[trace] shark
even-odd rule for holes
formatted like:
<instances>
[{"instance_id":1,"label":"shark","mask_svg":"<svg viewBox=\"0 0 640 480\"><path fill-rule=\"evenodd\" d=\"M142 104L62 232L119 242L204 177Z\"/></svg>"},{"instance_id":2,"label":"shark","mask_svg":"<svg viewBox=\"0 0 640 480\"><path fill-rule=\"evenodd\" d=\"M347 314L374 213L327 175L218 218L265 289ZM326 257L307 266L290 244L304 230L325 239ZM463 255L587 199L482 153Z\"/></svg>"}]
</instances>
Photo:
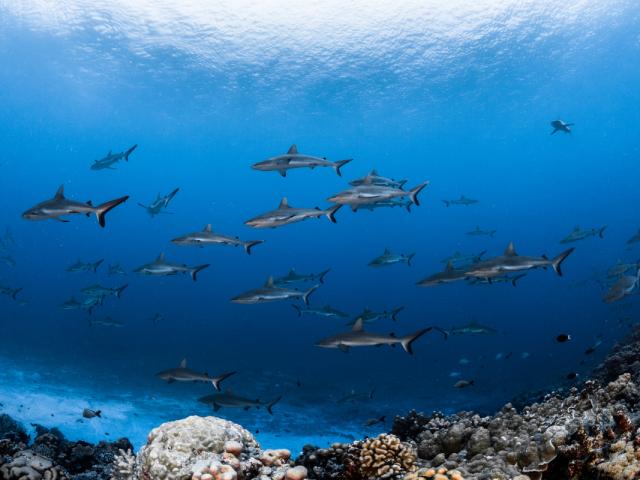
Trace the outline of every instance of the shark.
<instances>
[{"instance_id":1,"label":"shark","mask_svg":"<svg viewBox=\"0 0 640 480\"><path fill-rule=\"evenodd\" d=\"M101 259L93 263L89 262L86 263L80 260L78 260L67 268L66 271L74 273L83 272L91 272L96 273L99 266L103 263L104 259Z\"/></svg>"},{"instance_id":2,"label":"shark","mask_svg":"<svg viewBox=\"0 0 640 480\"><path fill-rule=\"evenodd\" d=\"M579 227L581 226L575 226L573 230L564 238L559 242L564 244L578 241L597 236L602 239L604 236L604 232L607 227L606 225L598 228L593 228L584 230Z\"/></svg>"},{"instance_id":3,"label":"shark","mask_svg":"<svg viewBox=\"0 0 640 480\"><path fill-rule=\"evenodd\" d=\"M550 259L543 255L539 257L517 255L513 242L510 242L503 254L499 256L474 264L465 274L465 276L489 279L496 277L502 276L509 273L523 271L531 269L551 267L560 276L562 276L561 265L566 259L576 248L571 248L562 252L555 257Z\"/></svg>"},{"instance_id":4,"label":"shark","mask_svg":"<svg viewBox=\"0 0 640 480\"><path fill-rule=\"evenodd\" d=\"M235 374L237 372L229 372L213 377L206 373L199 373L187 367L187 360L183 359L177 368L173 368L159 372L155 376L170 383L177 382L198 382L211 383L215 389L219 391L221 382L227 378Z\"/></svg>"},{"instance_id":5,"label":"shark","mask_svg":"<svg viewBox=\"0 0 640 480\"><path fill-rule=\"evenodd\" d=\"M472 236L488 236L493 237L497 231L498 230L484 230L479 227L481 226L476 226L473 230L466 232L467 235Z\"/></svg>"},{"instance_id":6,"label":"shark","mask_svg":"<svg viewBox=\"0 0 640 480\"><path fill-rule=\"evenodd\" d=\"M104 296L87 296L80 304L80 309L92 314L94 308L98 306L102 306L104 302Z\"/></svg>"},{"instance_id":7,"label":"shark","mask_svg":"<svg viewBox=\"0 0 640 480\"><path fill-rule=\"evenodd\" d=\"M473 286L482 285L486 285L500 283L511 283L512 287L516 287L519 280L526 276L526 274L519 274L514 276L506 275L495 277L489 279L476 277L472 278L468 278L468 284Z\"/></svg>"},{"instance_id":8,"label":"shark","mask_svg":"<svg viewBox=\"0 0 640 480\"><path fill-rule=\"evenodd\" d=\"M496 330L490 327L486 326L480 324L474 320L465 325L453 327L447 331L449 335L459 335L470 334L475 335L492 334L496 333Z\"/></svg>"},{"instance_id":9,"label":"shark","mask_svg":"<svg viewBox=\"0 0 640 480\"><path fill-rule=\"evenodd\" d=\"M98 284L96 284L83 288L81 291L84 295L92 297L105 297L109 295L112 295L118 298L121 298L122 293L128 286L128 284L125 284L118 288L114 288L104 287Z\"/></svg>"},{"instance_id":10,"label":"shark","mask_svg":"<svg viewBox=\"0 0 640 480\"><path fill-rule=\"evenodd\" d=\"M281 285L302 282L319 282L320 284L324 284L324 279L326 275L330 272L330 269L327 269L317 274L298 274L294 268L291 268L286 276L279 277L274 279L274 285Z\"/></svg>"},{"instance_id":11,"label":"shark","mask_svg":"<svg viewBox=\"0 0 640 480\"><path fill-rule=\"evenodd\" d=\"M152 262L143 265L135 269L134 272L142 275L153 276L168 276L175 275L179 273L189 273L194 283L197 279L197 274L201 271L210 266L210 264L204 264L192 267L184 264L180 264L169 262L165 259L164 253L160 253L158 257Z\"/></svg>"},{"instance_id":12,"label":"shark","mask_svg":"<svg viewBox=\"0 0 640 480\"><path fill-rule=\"evenodd\" d=\"M16 262L14 258L12 256L8 255L2 255L4 256L0 256L0 261L4 262L7 266L11 267L15 267L16 266Z\"/></svg>"},{"instance_id":13,"label":"shark","mask_svg":"<svg viewBox=\"0 0 640 480\"><path fill-rule=\"evenodd\" d=\"M390 187L400 189L402 189L407 182L407 179L399 180L394 180L394 179L381 176L378 173L375 169L369 172L366 176L349 182L350 186L358 186L367 184Z\"/></svg>"},{"instance_id":14,"label":"shark","mask_svg":"<svg viewBox=\"0 0 640 480\"><path fill-rule=\"evenodd\" d=\"M299 317L303 315L303 314L337 318L348 318L348 314L342 312L328 305L321 307L314 307L302 308L297 305L293 304L292 306L296 311Z\"/></svg>"},{"instance_id":15,"label":"shark","mask_svg":"<svg viewBox=\"0 0 640 480\"><path fill-rule=\"evenodd\" d=\"M449 261L442 272L438 272L427 277L417 282L417 285L421 287L427 287L459 281L467 278L467 272L463 269L458 269L454 268L453 263Z\"/></svg>"},{"instance_id":16,"label":"shark","mask_svg":"<svg viewBox=\"0 0 640 480\"><path fill-rule=\"evenodd\" d=\"M640 230L639 230L629 238L626 243L628 244L626 245L634 245L640 242Z\"/></svg>"},{"instance_id":17,"label":"shark","mask_svg":"<svg viewBox=\"0 0 640 480\"><path fill-rule=\"evenodd\" d=\"M325 215L332 223L336 223L335 214L341 206L336 205L325 210L322 210L317 207L312 209L306 208L295 208L290 206L286 197L284 197L276 210L269 211L246 221L245 224L254 228L276 228L282 226L287 225L305 220L309 218L319 218Z\"/></svg>"},{"instance_id":18,"label":"shark","mask_svg":"<svg viewBox=\"0 0 640 480\"><path fill-rule=\"evenodd\" d=\"M262 171L278 171L282 177L286 177L288 171L292 169L303 168L329 167L333 168L337 175L341 177L341 168L353 159L346 159L333 162L323 157L318 157L299 153L296 145L294 144L289 149L285 155L279 155L257 163L251 166L252 169Z\"/></svg>"},{"instance_id":19,"label":"shark","mask_svg":"<svg viewBox=\"0 0 640 480\"><path fill-rule=\"evenodd\" d=\"M253 240L243 241L240 238L213 232L211 224L207 224L202 231L190 233L178 237L171 240L172 243L183 246L195 246L202 247L206 245L215 245L217 244L235 246L242 246L247 254L251 254L251 248L265 242L262 240Z\"/></svg>"},{"instance_id":20,"label":"shark","mask_svg":"<svg viewBox=\"0 0 640 480\"><path fill-rule=\"evenodd\" d=\"M270 401L262 401L258 399L250 399L233 393L231 389L226 389L226 391L220 393L204 396L198 399L199 402L211 406L216 412L223 407L230 408L241 408L246 411L252 408L260 409L261 407L265 407L268 413L273 415L273 407L283 398L279 396Z\"/></svg>"},{"instance_id":21,"label":"shark","mask_svg":"<svg viewBox=\"0 0 640 480\"><path fill-rule=\"evenodd\" d=\"M91 170L116 169L112 166L116 163L122 160L128 162L129 157L133 151L137 148L137 143L128 149L122 152L114 153L110 150L104 158L94 161L90 168Z\"/></svg>"},{"instance_id":22,"label":"shark","mask_svg":"<svg viewBox=\"0 0 640 480\"><path fill-rule=\"evenodd\" d=\"M60 305L61 308L67 310L77 310L81 308L82 304L79 302L73 297L71 297L71 298Z\"/></svg>"},{"instance_id":23,"label":"shark","mask_svg":"<svg viewBox=\"0 0 640 480\"><path fill-rule=\"evenodd\" d=\"M0 294L2 294L6 295L10 297L14 300L18 299L17 298L18 293L24 289L22 288L15 288L3 286L0 286Z\"/></svg>"},{"instance_id":24,"label":"shark","mask_svg":"<svg viewBox=\"0 0 640 480\"><path fill-rule=\"evenodd\" d=\"M75 214L84 214L88 216L95 214L101 228L105 226L105 215L110 211L127 200L130 196L124 196L104 203L97 206L93 206L91 201L83 202L67 199L64 194L64 185L60 185L53 198L39 203L22 214L22 219L33 221L37 221L51 219L66 223L69 221L60 217Z\"/></svg>"},{"instance_id":25,"label":"shark","mask_svg":"<svg viewBox=\"0 0 640 480\"><path fill-rule=\"evenodd\" d=\"M335 403L344 403L361 401L366 400L371 400L374 398L375 388L373 388L369 391L365 391L359 392L355 390L352 390L341 397Z\"/></svg>"},{"instance_id":26,"label":"shark","mask_svg":"<svg viewBox=\"0 0 640 480\"><path fill-rule=\"evenodd\" d=\"M357 321L361 319L365 324L372 323L378 320L386 319L387 318L393 321L397 321L397 316L400 312L404 310L405 306L401 306L388 311L376 312L369 309L365 308L362 313L355 317L356 318L347 324L349 326L353 326Z\"/></svg>"},{"instance_id":27,"label":"shark","mask_svg":"<svg viewBox=\"0 0 640 480\"><path fill-rule=\"evenodd\" d=\"M408 197L413 205L420 206L418 195L429 183L428 181L421 183L409 191L387 186L375 185L369 182L338 193L328 198L328 201L341 205L349 205L354 212L358 210L362 206L375 204L379 202L392 200L397 198Z\"/></svg>"},{"instance_id":28,"label":"shark","mask_svg":"<svg viewBox=\"0 0 640 480\"><path fill-rule=\"evenodd\" d=\"M637 289L640 282L640 267L634 275L622 275L607 291L602 298L605 303L613 303L622 299Z\"/></svg>"},{"instance_id":29,"label":"shark","mask_svg":"<svg viewBox=\"0 0 640 480\"><path fill-rule=\"evenodd\" d=\"M411 206L414 204L409 200L396 200L393 199L389 200L381 201L374 203L361 205L357 208L372 211L382 208L392 208L397 207L406 208L407 212L411 213Z\"/></svg>"},{"instance_id":30,"label":"shark","mask_svg":"<svg viewBox=\"0 0 640 480\"><path fill-rule=\"evenodd\" d=\"M108 327L112 327L119 328L125 326L123 325L125 324L118 320L115 320L111 317L106 317L102 320L94 319L89 320L90 327L91 326L95 326L93 325Z\"/></svg>"},{"instance_id":31,"label":"shark","mask_svg":"<svg viewBox=\"0 0 640 480\"><path fill-rule=\"evenodd\" d=\"M309 305L309 296L321 286L317 284L305 291L280 287L275 284L273 277L269 277L263 287L251 290L232 298L232 303L245 304L253 304L264 303L274 301L287 300L299 298L307 305Z\"/></svg>"},{"instance_id":32,"label":"shark","mask_svg":"<svg viewBox=\"0 0 640 480\"><path fill-rule=\"evenodd\" d=\"M458 205L467 206L479 203L479 201L474 199L468 198L463 195L461 195L458 199L450 200L442 200L446 207L450 207L452 205Z\"/></svg>"},{"instance_id":33,"label":"shark","mask_svg":"<svg viewBox=\"0 0 640 480\"><path fill-rule=\"evenodd\" d=\"M553 129L551 132L551 135L555 134L556 132L560 131L564 133L571 133L571 128L569 128L575 124L571 123L565 123L564 121L560 120L555 120L551 122L550 123Z\"/></svg>"},{"instance_id":34,"label":"shark","mask_svg":"<svg viewBox=\"0 0 640 480\"><path fill-rule=\"evenodd\" d=\"M407 254L408 255L400 254L393 254L389 249L385 249L382 255L379 256L370 261L368 265L372 267L379 267L388 266L401 263L405 263L409 266L411 266L411 261L415 255L415 253Z\"/></svg>"},{"instance_id":35,"label":"shark","mask_svg":"<svg viewBox=\"0 0 640 480\"><path fill-rule=\"evenodd\" d=\"M632 263L624 263L619 260L616 264L607 270L606 274L608 278L613 278L618 277L625 274L630 270L638 268L640 262Z\"/></svg>"},{"instance_id":36,"label":"shark","mask_svg":"<svg viewBox=\"0 0 640 480\"><path fill-rule=\"evenodd\" d=\"M169 213L162 211L168 207L171 201L179 191L179 188L175 188L174 190L167 194L163 196L159 193L158 193L156 198L151 204L147 205L141 204L143 203L138 203L139 206L145 209L152 218L156 215L163 213Z\"/></svg>"},{"instance_id":37,"label":"shark","mask_svg":"<svg viewBox=\"0 0 640 480\"><path fill-rule=\"evenodd\" d=\"M108 274L109 276L120 275L126 275L125 271L120 264L110 264L108 267Z\"/></svg>"},{"instance_id":38,"label":"shark","mask_svg":"<svg viewBox=\"0 0 640 480\"><path fill-rule=\"evenodd\" d=\"M351 331L346 332L325 338L316 343L316 347L327 348L336 348L346 353L353 347L376 346L386 345L393 346L399 343L407 353L413 355L412 343L428 332L434 329L441 331L446 338L447 334L444 330L432 326L421 329L411 334L400 337L395 336L394 334L384 335L365 331L363 327L363 319L358 319L354 324Z\"/></svg>"},{"instance_id":39,"label":"shark","mask_svg":"<svg viewBox=\"0 0 640 480\"><path fill-rule=\"evenodd\" d=\"M450 261L454 267L460 266L464 265L464 266L476 263L482 260L482 255L486 254L486 250L483 250L477 254L466 254L456 250L453 254L446 258L441 260L441 263L448 264Z\"/></svg>"}]
</instances>

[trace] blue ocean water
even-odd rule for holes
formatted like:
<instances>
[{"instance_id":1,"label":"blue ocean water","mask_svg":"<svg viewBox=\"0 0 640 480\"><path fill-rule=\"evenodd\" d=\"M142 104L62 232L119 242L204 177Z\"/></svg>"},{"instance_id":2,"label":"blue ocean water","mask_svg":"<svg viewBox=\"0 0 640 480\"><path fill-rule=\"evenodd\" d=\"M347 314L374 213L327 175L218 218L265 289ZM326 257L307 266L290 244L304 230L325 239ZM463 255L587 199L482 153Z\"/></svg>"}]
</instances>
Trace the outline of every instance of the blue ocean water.
<instances>
[{"instance_id":1,"label":"blue ocean water","mask_svg":"<svg viewBox=\"0 0 640 480\"><path fill-rule=\"evenodd\" d=\"M299 446L372 434L390 425L363 426L368 418L403 414L407 409L491 412L521 393L569 385L567 373L587 374L637 315L637 296L609 305L602 302L603 288L596 282L616 261L637 262L640 252L625 244L640 226L636 209L640 122L639 5L632 1L552 1L408 2L401 7L381 2L222 2L110 1L101 6L82 0L48 3L29 1L0 3L0 200L0 232L7 228L16 242L5 249L16 265L0 264L0 285L24 288L15 299L0 297L0 409L25 422L57 426L69 436L93 440L127 435L140 447L149 429L164 421L212 411L196 399L213 391L209 384L166 384L153 375L187 358L190 368L211 373L239 372L224 383L236 393L265 400L284 396L273 412L222 409L218 413L255 431L266 446ZM397 321L381 320L365 328L381 333L407 334L430 324L447 329L474 320L498 330L494 335L442 337L431 333L415 342L413 357L396 348L355 348L347 354L313 346L321 338L347 330L346 321L298 315L288 302L256 305L234 305L229 299L291 269L305 274L331 269L311 305L330 304L354 317L364 309L387 310L404 305ZM604 237L578 241L559 278L551 270L530 272L514 288L508 284L469 287L465 282L418 289L415 282L444 268L441 260L457 251L500 255L511 240L520 254L553 256L566 248L558 242L576 227L607 227ZM326 199L372 169L414 185L429 180L418 208L337 212L335 225L322 218L271 230L251 230L243 221L277 206L283 196L295 207L329 207ZM20 213L52 195L62 183L69 198L97 203L129 194L131 200L109 213L103 230L92 217L72 216L69 223L25 221ZM330 169L294 170L286 176L252 170L250 165L286 151L295 142L300 151L332 159L353 158L339 177ZM186 248L173 245L168 240L210 224L218 232L266 241L249 255L233 247ZM120 299L110 298L91 314L60 309L60 304L95 282L111 287L129 284ZM210 263L194 283L186 276L155 278L136 275L132 270L163 253L170 260L191 265ZM412 263L373 270L367 263L387 248L399 253L417 253ZM139 148L112 170L91 171L92 161L137 144ZM181 189L165 213L152 218L136 203L146 204L177 187ZM106 259L96 274L65 272L75 260L94 261ZM550 121L560 118L574 124L572 134L551 134ZM478 205L445 207L442 201L463 195L479 200ZM89 321L109 316L125 324L120 329L91 325ZM84 407L103 409L103 420L79 421ZM475 381L473 387L456 390L451 372ZM498 230L493 237L468 237L474 226ZM341 403L345 394L373 392L373 398ZM123 264L127 276L107 276L107 264ZM571 333L571 342L557 344L558 333ZM589 356L583 352L600 340L602 344Z\"/></svg>"}]
</instances>

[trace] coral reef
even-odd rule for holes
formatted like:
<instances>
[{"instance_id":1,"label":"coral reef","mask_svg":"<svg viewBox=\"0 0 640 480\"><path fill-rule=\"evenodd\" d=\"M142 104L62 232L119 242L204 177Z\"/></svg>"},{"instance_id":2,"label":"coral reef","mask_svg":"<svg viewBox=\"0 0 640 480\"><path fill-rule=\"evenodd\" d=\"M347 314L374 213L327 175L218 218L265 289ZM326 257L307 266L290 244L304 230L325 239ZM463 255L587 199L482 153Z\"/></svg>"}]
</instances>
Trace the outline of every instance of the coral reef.
<instances>
[{"instance_id":1,"label":"coral reef","mask_svg":"<svg viewBox=\"0 0 640 480\"><path fill-rule=\"evenodd\" d=\"M376 439L368 439L362 442L360 448L361 451L359 461L360 465L360 469L364 477L368 479L385 479L402 478L406 474L412 471L414 466L415 458L414 448L409 444L401 442L399 438L394 435L388 434L380 434Z\"/></svg>"},{"instance_id":2,"label":"coral reef","mask_svg":"<svg viewBox=\"0 0 640 480\"><path fill-rule=\"evenodd\" d=\"M114 459L120 450L131 450L132 446L127 439L121 439L114 442L101 442L96 445L81 441L74 442L66 440L59 430L35 425L36 435L32 443L23 427L6 415L0 415L0 480L56 480L60 479L87 480L109 479L112 474Z\"/></svg>"},{"instance_id":3,"label":"coral reef","mask_svg":"<svg viewBox=\"0 0 640 480\"><path fill-rule=\"evenodd\" d=\"M113 480L303 480L307 479L307 471L305 467L292 465L290 451L285 449L273 450L262 450L250 432L235 423L216 417L201 417L193 416L180 420L163 424L149 434L147 443L135 457L130 451L123 450L115 457Z\"/></svg>"},{"instance_id":4,"label":"coral reef","mask_svg":"<svg viewBox=\"0 0 640 480\"><path fill-rule=\"evenodd\" d=\"M510 479L514 478L547 479L589 478L612 479L638 478L630 475L639 467L635 449L640 440L637 411L640 400L640 392L629 374L624 374L604 387L593 381L586 381L582 390L572 389L566 397L548 395L543 402L531 405L519 413L509 404L491 418L465 412L446 417L437 412L428 417L415 412L396 419L392 431L402 439L415 441L418 446L418 464L422 467L455 469L466 479Z\"/></svg>"}]
</instances>

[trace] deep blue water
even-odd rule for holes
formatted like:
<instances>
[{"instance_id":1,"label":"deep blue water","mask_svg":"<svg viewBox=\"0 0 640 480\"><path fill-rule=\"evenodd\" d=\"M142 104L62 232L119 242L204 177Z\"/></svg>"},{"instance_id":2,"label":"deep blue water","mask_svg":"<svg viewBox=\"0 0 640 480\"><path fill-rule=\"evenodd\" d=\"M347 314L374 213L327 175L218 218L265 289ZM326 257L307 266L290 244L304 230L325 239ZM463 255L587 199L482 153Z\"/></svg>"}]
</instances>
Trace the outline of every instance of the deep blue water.
<instances>
[{"instance_id":1,"label":"deep blue water","mask_svg":"<svg viewBox=\"0 0 640 480\"><path fill-rule=\"evenodd\" d=\"M606 306L594 277L619 261L637 261L640 253L624 244L639 227L637 199L640 120L639 7L634 1L504 2L415 2L399 7L331 2L302 6L292 2L195 2L179 7L167 2L110 2L101 7L79 0L46 5L33 1L0 3L0 231L7 227L17 242L8 250L16 266L0 264L0 284L23 288L16 301L0 296L0 402L23 421L58 425L72 435L90 438L129 435L139 444L154 423L210 410L195 401L212 390L208 385L165 384L153 375L186 357L194 369L216 373L238 370L226 383L236 392L265 399L284 395L274 414L221 410L221 414L298 447L291 435L336 437L372 433L361 425L369 417L402 413L410 408L491 412L521 392L566 385L567 372L588 373L637 315L637 296ZM496 335L442 338L432 333L415 342L413 357L396 348L364 348L345 353L313 347L318 339L347 329L341 320L297 316L288 302L259 305L233 305L229 299L293 268L304 274L331 268L324 285L311 297L313 305L329 304L354 316L367 307L378 310L405 306L396 324L386 319L366 328L383 333L406 334L428 324L450 328L475 319L498 330ZM440 260L458 250L499 255L512 239L519 253L555 255L565 248L558 242L577 225L588 228L607 225L606 236L577 242L560 279L550 271L532 271L513 289L509 284L471 287L463 283L420 289L417 280L444 268ZM327 198L374 168L386 176L409 179L408 187L430 180L413 210L338 211L336 225L321 218L273 230L252 230L242 222L277 205L284 195L294 207L328 207ZM21 212L52 195L62 183L69 198L98 203L127 194L131 200L109 213L103 230L94 219L74 215L69 223L24 221ZM287 176L250 170L251 164L285 152L295 142L302 152L336 159L353 158L339 178L331 169L293 170ZM61 310L60 304L96 281L106 286L129 284L121 299L110 298L90 318L112 317L126 324L120 329L90 326L85 312ZM218 232L265 240L249 257L239 248L216 246L202 249L173 246L168 240L210 224ZM187 276L152 278L130 273L162 252L171 260L190 264L211 263L194 284ZM387 247L398 253L417 252L413 264L371 270L366 264ZM92 161L136 143L140 147L114 170L90 171ZM145 203L180 186L167 214L151 218L136 203ZM76 259L92 261L106 259L97 274L65 272ZM104 409L104 423L75 423L85 405ZM351 390L362 392L376 388L373 401L341 404L335 401ZM549 122L557 118L576 123L571 135L550 134ZM442 200L462 195L480 200L477 205L444 207ZM455 390L452 370L476 382L473 388ZM464 235L477 225L498 230L494 238ZM129 275L109 278L105 265L120 262ZM582 353L601 336L603 343L592 356ZM559 346L554 337L570 332L573 341ZM165 318L155 326L150 319L157 311Z\"/></svg>"}]
</instances>

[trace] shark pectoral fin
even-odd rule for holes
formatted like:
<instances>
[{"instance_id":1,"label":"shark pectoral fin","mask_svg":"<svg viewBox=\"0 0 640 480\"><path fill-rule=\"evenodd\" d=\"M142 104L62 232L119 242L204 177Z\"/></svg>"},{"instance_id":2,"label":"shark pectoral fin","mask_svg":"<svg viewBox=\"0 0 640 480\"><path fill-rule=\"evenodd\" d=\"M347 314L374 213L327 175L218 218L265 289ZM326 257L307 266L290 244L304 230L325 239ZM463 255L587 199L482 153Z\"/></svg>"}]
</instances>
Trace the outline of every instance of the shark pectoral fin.
<instances>
[{"instance_id":1,"label":"shark pectoral fin","mask_svg":"<svg viewBox=\"0 0 640 480\"><path fill-rule=\"evenodd\" d=\"M64 219L60 218L53 218L57 221L63 223L69 223L69 220Z\"/></svg>"},{"instance_id":2,"label":"shark pectoral fin","mask_svg":"<svg viewBox=\"0 0 640 480\"><path fill-rule=\"evenodd\" d=\"M286 177L287 174L287 170L285 169L282 169L278 170L280 174L282 177Z\"/></svg>"},{"instance_id":3,"label":"shark pectoral fin","mask_svg":"<svg viewBox=\"0 0 640 480\"><path fill-rule=\"evenodd\" d=\"M167 383L170 384L175 382L175 379L171 378L169 378L168 380L167 378Z\"/></svg>"},{"instance_id":4,"label":"shark pectoral fin","mask_svg":"<svg viewBox=\"0 0 640 480\"><path fill-rule=\"evenodd\" d=\"M349 352L349 346L343 344L339 344L338 347L342 352L347 353Z\"/></svg>"},{"instance_id":5,"label":"shark pectoral fin","mask_svg":"<svg viewBox=\"0 0 640 480\"><path fill-rule=\"evenodd\" d=\"M215 412L219 411L221 407L221 406L216 403L213 403L213 408Z\"/></svg>"}]
</instances>

